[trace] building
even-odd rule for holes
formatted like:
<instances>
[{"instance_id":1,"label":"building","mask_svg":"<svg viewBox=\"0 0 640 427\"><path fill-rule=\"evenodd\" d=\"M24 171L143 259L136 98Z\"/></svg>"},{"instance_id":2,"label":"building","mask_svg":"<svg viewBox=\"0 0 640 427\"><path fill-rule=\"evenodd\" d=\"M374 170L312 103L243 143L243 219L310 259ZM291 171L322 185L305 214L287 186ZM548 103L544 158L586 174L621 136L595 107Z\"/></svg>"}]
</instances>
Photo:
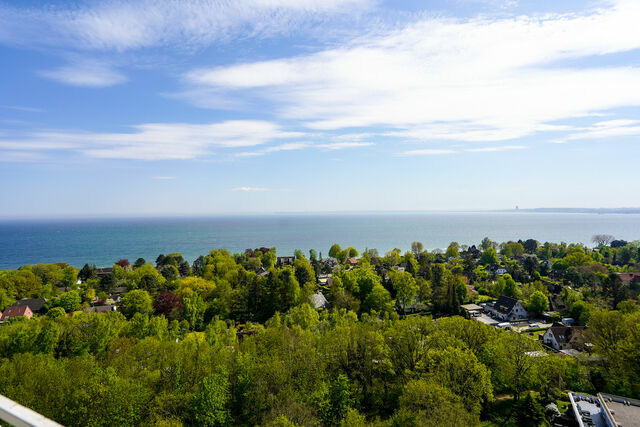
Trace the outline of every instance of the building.
<instances>
[{"instance_id":1,"label":"building","mask_svg":"<svg viewBox=\"0 0 640 427\"><path fill-rule=\"evenodd\" d=\"M617 273L617 275L625 285L629 285L633 282L640 282L640 273Z\"/></svg>"},{"instance_id":2,"label":"building","mask_svg":"<svg viewBox=\"0 0 640 427\"><path fill-rule=\"evenodd\" d=\"M325 308L328 306L328 302L326 298L321 292L316 293L310 297L311 303L312 306L316 309Z\"/></svg>"},{"instance_id":3,"label":"building","mask_svg":"<svg viewBox=\"0 0 640 427\"><path fill-rule=\"evenodd\" d=\"M506 321L512 321L523 320L527 318L527 311L521 304L519 301L513 298L505 296L500 296L496 302L492 303L487 303L485 306L485 312L498 319Z\"/></svg>"},{"instance_id":4,"label":"building","mask_svg":"<svg viewBox=\"0 0 640 427\"><path fill-rule=\"evenodd\" d=\"M17 306L15 305L5 309L0 318L1 321L5 321L13 318L22 316L24 317L31 318L33 315L33 313L29 307L25 305L23 306Z\"/></svg>"},{"instance_id":5,"label":"building","mask_svg":"<svg viewBox=\"0 0 640 427\"><path fill-rule=\"evenodd\" d=\"M43 298L37 298L31 299L23 298L15 303L13 306L16 307L24 306L28 306L32 313L33 314L42 314L46 313L47 309L46 310L45 304L47 300Z\"/></svg>"},{"instance_id":6,"label":"building","mask_svg":"<svg viewBox=\"0 0 640 427\"><path fill-rule=\"evenodd\" d=\"M102 306L97 306L86 308L84 311L88 313L93 312L100 313L104 313L113 311L117 311L117 307L114 305L106 305Z\"/></svg>"},{"instance_id":7,"label":"building","mask_svg":"<svg viewBox=\"0 0 640 427\"><path fill-rule=\"evenodd\" d=\"M461 307L465 312L468 318L477 317L481 315L483 311L483 307L480 306L475 304L464 304L466 305L461 305Z\"/></svg>"},{"instance_id":8,"label":"building","mask_svg":"<svg viewBox=\"0 0 640 427\"><path fill-rule=\"evenodd\" d=\"M607 394L599 393L595 396L579 393L572 392L568 393L576 421L580 427L592 426L599 427L607 427L630 426L638 425L638 419L640 419L640 401L634 399Z\"/></svg>"},{"instance_id":9,"label":"building","mask_svg":"<svg viewBox=\"0 0 640 427\"><path fill-rule=\"evenodd\" d=\"M346 265L354 267L358 265L358 262L356 258L354 257L350 257L352 258L348 258L345 262L345 266Z\"/></svg>"},{"instance_id":10,"label":"building","mask_svg":"<svg viewBox=\"0 0 640 427\"><path fill-rule=\"evenodd\" d=\"M556 323L544 333L542 340L544 344L551 347L557 351L566 350L576 350L581 351L584 347L584 334L585 326L567 326Z\"/></svg>"},{"instance_id":11,"label":"building","mask_svg":"<svg viewBox=\"0 0 640 427\"><path fill-rule=\"evenodd\" d=\"M285 257L277 257L276 262L277 266L279 267L286 266L288 265L293 266L295 262L295 257L293 256L287 256Z\"/></svg>"},{"instance_id":12,"label":"building","mask_svg":"<svg viewBox=\"0 0 640 427\"><path fill-rule=\"evenodd\" d=\"M97 278L101 279L102 278L110 275L113 273L113 269L112 267L109 267L105 268L97 268L96 270Z\"/></svg>"}]
</instances>

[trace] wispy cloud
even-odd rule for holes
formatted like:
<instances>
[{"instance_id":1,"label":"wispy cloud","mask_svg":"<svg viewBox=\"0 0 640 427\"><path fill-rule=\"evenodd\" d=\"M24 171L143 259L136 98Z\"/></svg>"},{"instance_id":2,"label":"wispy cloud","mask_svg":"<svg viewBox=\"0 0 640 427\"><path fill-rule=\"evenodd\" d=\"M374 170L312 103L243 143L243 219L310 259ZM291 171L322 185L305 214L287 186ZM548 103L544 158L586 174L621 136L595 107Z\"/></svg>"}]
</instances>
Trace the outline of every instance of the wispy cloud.
<instances>
[{"instance_id":1,"label":"wispy cloud","mask_svg":"<svg viewBox=\"0 0 640 427\"><path fill-rule=\"evenodd\" d=\"M368 142L344 142L324 143L298 142L293 143L287 143L269 147L260 150L235 153L237 157L250 157L261 156L273 152L298 150L310 148L330 150L339 150L351 148L367 147L375 144Z\"/></svg>"},{"instance_id":2,"label":"wispy cloud","mask_svg":"<svg viewBox=\"0 0 640 427\"><path fill-rule=\"evenodd\" d=\"M457 152L455 150L443 149L418 149L412 150L402 152L397 155L404 156L411 156L440 155L453 154Z\"/></svg>"},{"instance_id":3,"label":"wispy cloud","mask_svg":"<svg viewBox=\"0 0 640 427\"><path fill-rule=\"evenodd\" d=\"M239 187L237 188L233 188L233 191L246 192L260 192L269 191L269 189L268 188L256 187Z\"/></svg>"},{"instance_id":4,"label":"wispy cloud","mask_svg":"<svg viewBox=\"0 0 640 427\"><path fill-rule=\"evenodd\" d=\"M0 138L0 149L11 150L29 150L42 152L56 150L76 151L90 157L99 158L153 160L169 160L190 159L210 155L213 148L229 149L261 145L269 142L301 136L301 133L285 131L275 124L267 121L233 120L208 124L162 123L141 124L133 127L133 132L127 133L40 132L27 135L21 138Z\"/></svg>"},{"instance_id":5,"label":"wispy cloud","mask_svg":"<svg viewBox=\"0 0 640 427\"><path fill-rule=\"evenodd\" d=\"M0 108L8 109L25 112L36 113L41 113L45 111L45 110L38 108L25 106L11 105L0 105Z\"/></svg>"},{"instance_id":6,"label":"wispy cloud","mask_svg":"<svg viewBox=\"0 0 640 427\"><path fill-rule=\"evenodd\" d=\"M430 140L473 141L504 141L544 132L563 132L568 130L552 124L560 120L594 115L614 108L640 105L640 69L630 66L611 65L587 66L558 65L563 61L628 51L640 48L640 33L636 28L640 13L640 3L629 0L604 2L601 7L574 14L552 14L536 17L493 18L487 17L465 20L426 18L396 30L362 37L343 47L288 58L209 68L197 68L184 75L193 88L215 92L217 96L240 97L271 103L280 117L302 121L311 129L332 130L349 128L384 127L396 137Z\"/></svg>"},{"instance_id":7,"label":"wispy cloud","mask_svg":"<svg viewBox=\"0 0 640 427\"><path fill-rule=\"evenodd\" d=\"M473 152L497 152L501 151L520 150L528 148L525 146L517 146L511 145L509 146L497 146L491 147L469 148L464 151Z\"/></svg>"},{"instance_id":8,"label":"wispy cloud","mask_svg":"<svg viewBox=\"0 0 640 427\"><path fill-rule=\"evenodd\" d=\"M0 42L22 45L44 45L63 46L84 49L121 51L163 45L171 45L179 48L201 46L235 37L266 37L278 34L287 34L311 22L322 22L323 17L349 14L359 10L365 10L372 4L372 0L246 0L240 1L190 0L179 1L165 0L140 0L133 2L122 0L105 0L37 9L17 8L0 4Z\"/></svg>"},{"instance_id":9,"label":"wispy cloud","mask_svg":"<svg viewBox=\"0 0 640 427\"><path fill-rule=\"evenodd\" d=\"M93 87L104 87L124 83L127 79L123 74L107 63L96 61L83 60L70 63L71 64L52 70L44 70L39 73L43 76L55 80L62 83L76 86Z\"/></svg>"},{"instance_id":10,"label":"wispy cloud","mask_svg":"<svg viewBox=\"0 0 640 427\"><path fill-rule=\"evenodd\" d=\"M560 143L574 140L597 139L605 139L615 137L635 136L640 135L640 120L615 119L617 120L611 120L598 122L588 127L580 129L575 129L578 131L569 134L554 141Z\"/></svg>"}]
</instances>

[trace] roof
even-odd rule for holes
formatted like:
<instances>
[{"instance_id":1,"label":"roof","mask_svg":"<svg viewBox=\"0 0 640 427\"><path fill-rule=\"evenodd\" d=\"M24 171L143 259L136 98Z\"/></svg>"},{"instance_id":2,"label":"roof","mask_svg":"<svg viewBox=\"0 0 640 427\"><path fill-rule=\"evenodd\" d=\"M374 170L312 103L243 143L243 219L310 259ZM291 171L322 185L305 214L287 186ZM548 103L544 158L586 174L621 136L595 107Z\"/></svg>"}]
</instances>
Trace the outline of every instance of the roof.
<instances>
[{"instance_id":1,"label":"roof","mask_svg":"<svg viewBox=\"0 0 640 427\"><path fill-rule=\"evenodd\" d=\"M23 298L15 303L12 307L24 306L28 306L33 313L40 312L44 310L44 304L46 303L46 299L42 298L38 298L32 299Z\"/></svg>"},{"instance_id":2,"label":"roof","mask_svg":"<svg viewBox=\"0 0 640 427\"><path fill-rule=\"evenodd\" d=\"M89 312L93 312L102 313L106 312L115 311L117 309L115 305L105 305L103 306L96 306L88 308L84 311Z\"/></svg>"},{"instance_id":3,"label":"roof","mask_svg":"<svg viewBox=\"0 0 640 427\"><path fill-rule=\"evenodd\" d=\"M472 311L480 310L484 309L480 306L475 304L464 304L466 305L461 305L461 308L465 309L463 310Z\"/></svg>"},{"instance_id":4,"label":"roof","mask_svg":"<svg viewBox=\"0 0 640 427\"><path fill-rule=\"evenodd\" d=\"M318 292L310 297L312 306L317 309L325 307L328 303L328 302L325 296L320 292Z\"/></svg>"},{"instance_id":5,"label":"roof","mask_svg":"<svg viewBox=\"0 0 640 427\"><path fill-rule=\"evenodd\" d=\"M357 265L358 263L357 259L355 257L351 257L346 260L346 263L354 265Z\"/></svg>"},{"instance_id":6,"label":"roof","mask_svg":"<svg viewBox=\"0 0 640 427\"><path fill-rule=\"evenodd\" d=\"M617 273L617 275L624 283L628 283L634 280L634 279L639 280L640 280L640 273Z\"/></svg>"},{"instance_id":7,"label":"roof","mask_svg":"<svg viewBox=\"0 0 640 427\"><path fill-rule=\"evenodd\" d=\"M518 302L518 300L507 296L500 296L498 300L494 303L493 308L498 311L506 314L510 313Z\"/></svg>"},{"instance_id":8,"label":"roof","mask_svg":"<svg viewBox=\"0 0 640 427\"><path fill-rule=\"evenodd\" d=\"M582 335L585 328L584 326L552 326L548 331L553 335L557 343L560 344L569 343L574 336L578 335Z\"/></svg>"},{"instance_id":9,"label":"roof","mask_svg":"<svg viewBox=\"0 0 640 427\"><path fill-rule=\"evenodd\" d=\"M29 307L25 305L26 306L15 306L15 305L5 309L2 315L2 320L4 320L20 316L31 317L33 314Z\"/></svg>"}]
</instances>

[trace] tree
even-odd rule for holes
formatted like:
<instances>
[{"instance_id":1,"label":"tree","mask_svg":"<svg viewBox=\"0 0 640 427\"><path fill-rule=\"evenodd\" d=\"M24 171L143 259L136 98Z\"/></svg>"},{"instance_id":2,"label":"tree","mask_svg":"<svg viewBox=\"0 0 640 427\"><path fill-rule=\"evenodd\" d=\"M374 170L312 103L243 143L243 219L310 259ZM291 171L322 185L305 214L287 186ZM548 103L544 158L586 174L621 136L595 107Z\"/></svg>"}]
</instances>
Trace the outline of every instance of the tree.
<instances>
[{"instance_id":1,"label":"tree","mask_svg":"<svg viewBox=\"0 0 640 427\"><path fill-rule=\"evenodd\" d=\"M70 291L62 294L56 303L56 306L62 307L66 312L69 312L77 310L81 303L82 299L78 292L74 290L75 291Z\"/></svg>"},{"instance_id":2,"label":"tree","mask_svg":"<svg viewBox=\"0 0 640 427\"><path fill-rule=\"evenodd\" d=\"M373 310L380 312L392 312L392 301L390 293L382 285L378 284L373 287L373 288L364 301L362 307L364 312L369 312Z\"/></svg>"},{"instance_id":3,"label":"tree","mask_svg":"<svg viewBox=\"0 0 640 427\"><path fill-rule=\"evenodd\" d=\"M416 256L420 255L424 249L423 244L420 242L416 241L411 243L411 249L412 253Z\"/></svg>"},{"instance_id":4,"label":"tree","mask_svg":"<svg viewBox=\"0 0 640 427\"><path fill-rule=\"evenodd\" d=\"M497 243L496 243L492 241L487 237L486 237L484 238L483 238L480 245L483 250L487 250L487 249L491 248L495 249L497 247Z\"/></svg>"},{"instance_id":5,"label":"tree","mask_svg":"<svg viewBox=\"0 0 640 427\"><path fill-rule=\"evenodd\" d=\"M147 291L151 293L155 293L158 289L160 284L155 275L145 274L140 280L139 284L139 288Z\"/></svg>"},{"instance_id":6,"label":"tree","mask_svg":"<svg viewBox=\"0 0 640 427\"><path fill-rule=\"evenodd\" d=\"M168 281L170 282L175 280L179 278L180 274L178 268L175 266L170 264L164 266L161 271L162 276Z\"/></svg>"},{"instance_id":7,"label":"tree","mask_svg":"<svg viewBox=\"0 0 640 427\"><path fill-rule=\"evenodd\" d=\"M517 412L516 413L516 418L518 426L529 427L538 427L545 422L544 408L532 395L531 393L527 393L527 396L519 403Z\"/></svg>"},{"instance_id":8,"label":"tree","mask_svg":"<svg viewBox=\"0 0 640 427\"><path fill-rule=\"evenodd\" d=\"M396 292L396 300L401 309L404 315L407 307L414 303L416 297L418 292L418 286L416 281L410 273L406 272L392 271L390 274L392 285Z\"/></svg>"},{"instance_id":9,"label":"tree","mask_svg":"<svg viewBox=\"0 0 640 427\"><path fill-rule=\"evenodd\" d=\"M532 254L536 254L539 244L537 240L533 239L527 239L523 244L523 246L527 253Z\"/></svg>"},{"instance_id":10,"label":"tree","mask_svg":"<svg viewBox=\"0 0 640 427\"><path fill-rule=\"evenodd\" d=\"M540 291L536 291L529 297L529 302L528 309L538 314L549 310L549 306L548 299L546 295Z\"/></svg>"},{"instance_id":11,"label":"tree","mask_svg":"<svg viewBox=\"0 0 640 427\"><path fill-rule=\"evenodd\" d=\"M146 264L146 262L144 258L138 258L133 265L133 268L134 270Z\"/></svg>"},{"instance_id":12,"label":"tree","mask_svg":"<svg viewBox=\"0 0 640 427\"><path fill-rule=\"evenodd\" d=\"M605 246L609 244L615 238L611 235L603 234L599 234L592 236L592 242L596 244L596 246Z\"/></svg>"},{"instance_id":13,"label":"tree","mask_svg":"<svg viewBox=\"0 0 640 427\"><path fill-rule=\"evenodd\" d=\"M91 267L87 264L85 264L78 274L78 278L82 280L83 281L96 277L96 269L95 265Z\"/></svg>"},{"instance_id":14,"label":"tree","mask_svg":"<svg viewBox=\"0 0 640 427\"><path fill-rule=\"evenodd\" d=\"M329 251L329 255L330 257L337 258L339 253L342 252L341 246L337 243L332 245Z\"/></svg>"},{"instance_id":15,"label":"tree","mask_svg":"<svg viewBox=\"0 0 640 427\"><path fill-rule=\"evenodd\" d=\"M216 373L210 375L203 380L201 390L193 396L192 405L191 403L195 425L210 426L222 426L229 425L231 421L231 417L227 405L231 397L228 375L221 366Z\"/></svg>"},{"instance_id":16,"label":"tree","mask_svg":"<svg viewBox=\"0 0 640 427\"><path fill-rule=\"evenodd\" d=\"M459 256L459 248L460 246L458 242L451 242L446 251L445 255L447 258L454 257L454 258Z\"/></svg>"},{"instance_id":17,"label":"tree","mask_svg":"<svg viewBox=\"0 0 640 427\"><path fill-rule=\"evenodd\" d=\"M179 299L176 295L169 291L164 291L158 293L155 298L153 304L154 310L156 314L161 314L168 318L173 310L182 306L180 303Z\"/></svg>"},{"instance_id":18,"label":"tree","mask_svg":"<svg viewBox=\"0 0 640 427\"><path fill-rule=\"evenodd\" d=\"M136 313L148 314L153 312L152 298L146 290L132 290L125 294L122 298L120 310L127 318L131 318Z\"/></svg>"},{"instance_id":19,"label":"tree","mask_svg":"<svg viewBox=\"0 0 640 427\"><path fill-rule=\"evenodd\" d=\"M483 251L480 259L480 263L484 265L490 265L497 264L499 263L498 256L496 251L493 247L489 247Z\"/></svg>"}]
</instances>

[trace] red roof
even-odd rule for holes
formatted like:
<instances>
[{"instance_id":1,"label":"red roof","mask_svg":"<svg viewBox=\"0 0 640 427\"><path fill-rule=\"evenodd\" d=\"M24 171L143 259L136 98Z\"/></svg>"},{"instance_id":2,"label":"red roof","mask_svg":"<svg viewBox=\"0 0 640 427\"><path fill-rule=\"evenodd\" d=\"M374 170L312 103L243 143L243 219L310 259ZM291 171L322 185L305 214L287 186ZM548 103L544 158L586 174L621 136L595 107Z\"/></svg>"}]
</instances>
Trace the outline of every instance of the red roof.
<instances>
[{"instance_id":1,"label":"red roof","mask_svg":"<svg viewBox=\"0 0 640 427\"><path fill-rule=\"evenodd\" d=\"M30 318L34 315L31 310L28 306L13 306L6 309L2 315L2 320L6 320L12 318L20 316L24 316Z\"/></svg>"},{"instance_id":2,"label":"red roof","mask_svg":"<svg viewBox=\"0 0 640 427\"><path fill-rule=\"evenodd\" d=\"M640 273L618 273L618 277L625 283L631 282L635 279L640 280Z\"/></svg>"},{"instance_id":3,"label":"red roof","mask_svg":"<svg viewBox=\"0 0 640 427\"><path fill-rule=\"evenodd\" d=\"M357 265L358 263L357 259L354 257L352 257L348 259L347 258L346 263L353 265Z\"/></svg>"}]
</instances>

